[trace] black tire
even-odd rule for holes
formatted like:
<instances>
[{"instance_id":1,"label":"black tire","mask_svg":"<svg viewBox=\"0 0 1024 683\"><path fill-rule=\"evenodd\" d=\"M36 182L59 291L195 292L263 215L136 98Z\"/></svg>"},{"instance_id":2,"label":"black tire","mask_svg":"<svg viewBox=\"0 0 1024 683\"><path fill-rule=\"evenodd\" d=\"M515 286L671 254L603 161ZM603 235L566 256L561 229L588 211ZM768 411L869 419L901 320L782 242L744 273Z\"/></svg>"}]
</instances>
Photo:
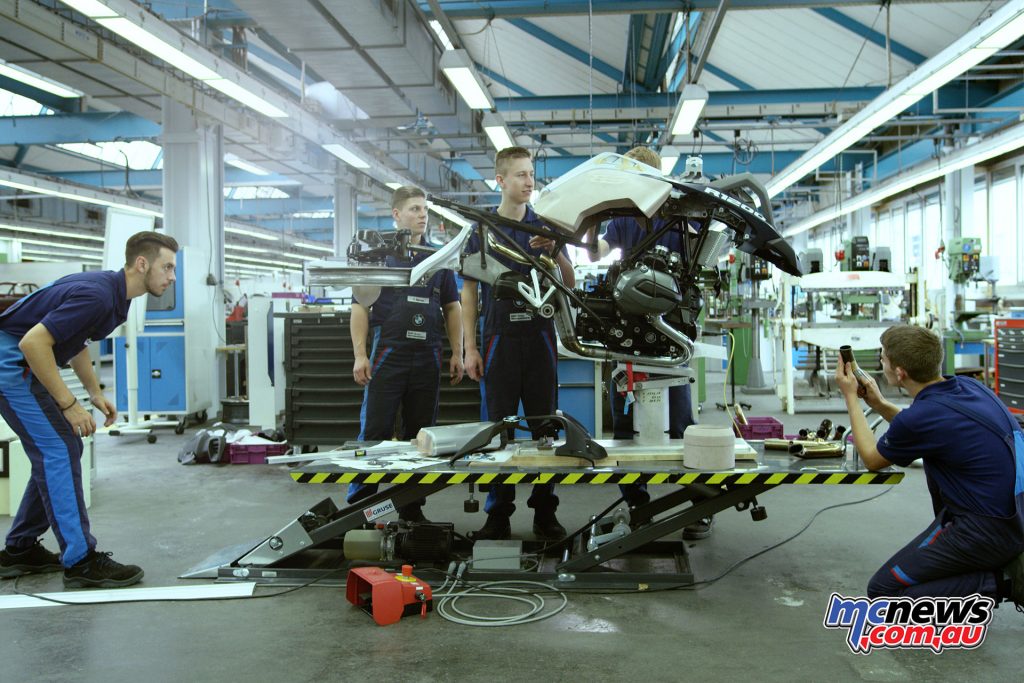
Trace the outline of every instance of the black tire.
<instances>
[{"instance_id":1,"label":"black tire","mask_svg":"<svg viewBox=\"0 0 1024 683\"><path fill-rule=\"evenodd\" d=\"M150 444L156 443L157 439L157 435L151 434L147 436L147 442Z\"/></svg>"}]
</instances>

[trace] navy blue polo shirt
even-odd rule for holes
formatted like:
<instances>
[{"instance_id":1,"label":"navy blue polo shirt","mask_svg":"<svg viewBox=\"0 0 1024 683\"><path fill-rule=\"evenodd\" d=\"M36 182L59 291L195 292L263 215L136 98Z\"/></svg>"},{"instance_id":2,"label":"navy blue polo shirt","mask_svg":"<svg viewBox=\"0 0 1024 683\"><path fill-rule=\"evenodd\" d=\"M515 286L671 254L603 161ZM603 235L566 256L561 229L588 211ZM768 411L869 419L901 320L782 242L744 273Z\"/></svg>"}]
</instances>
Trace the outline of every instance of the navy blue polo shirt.
<instances>
[{"instance_id":1,"label":"navy blue polo shirt","mask_svg":"<svg viewBox=\"0 0 1024 683\"><path fill-rule=\"evenodd\" d=\"M608 244L610 249L620 248L623 258L649 234L642 227L635 218L619 216L613 219L608 224L606 230L602 237ZM678 230L671 230L659 237L655 244L664 246L671 251L682 254L681 236ZM657 217L653 222L654 231L660 230L667 222Z\"/></svg>"},{"instance_id":2,"label":"navy blue polo shirt","mask_svg":"<svg viewBox=\"0 0 1024 683\"><path fill-rule=\"evenodd\" d=\"M409 287L383 287L379 297L370 308L370 327L382 327L381 342L392 346L423 343L440 347L444 324L442 310L445 305L460 300L453 271L445 269L433 274L424 285ZM399 259L390 255L384 264L389 267L410 268L432 255L424 252L416 252L411 259Z\"/></svg>"},{"instance_id":3,"label":"navy blue polo shirt","mask_svg":"<svg viewBox=\"0 0 1024 683\"><path fill-rule=\"evenodd\" d=\"M126 291L125 271L99 271L67 275L21 299L0 315L0 330L20 339L37 324L42 323L56 341L53 348L57 365L63 366L84 349L89 342L102 340L126 320L130 303Z\"/></svg>"},{"instance_id":4,"label":"navy blue polo shirt","mask_svg":"<svg viewBox=\"0 0 1024 683\"><path fill-rule=\"evenodd\" d=\"M1015 462L1008 445L980 423L936 401L928 401L929 396L938 395L946 396L973 412L982 414L998 425L1005 425L1008 434L1011 427L1006 411L995 396L977 381L965 377L955 376L924 388L915 398L912 404L898 413L876 446L880 455L891 462L904 467L921 457L928 476L937 487L944 504L953 508L987 516L1005 518L1015 514L1014 486L1015 482Z\"/></svg>"},{"instance_id":5,"label":"navy blue polo shirt","mask_svg":"<svg viewBox=\"0 0 1024 683\"><path fill-rule=\"evenodd\" d=\"M481 283L482 314L484 322L484 335L489 336L497 334L512 335L535 334L542 330L553 330L553 321L541 317L523 300L497 300L492 297L491 286L487 283ZM532 256L538 257L547 253L544 249L530 247L529 242L533 235L514 228L499 225L497 229L508 235L524 250ZM501 255L489 251L490 255L511 270L525 274L531 270L528 266L510 261ZM530 206L527 206L522 223L551 230L542 221ZM467 255L478 253L480 249L479 235L475 232L471 235L464 252ZM559 247L551 257L557 257L563 248Z\"/></svg>"}]
</instances>

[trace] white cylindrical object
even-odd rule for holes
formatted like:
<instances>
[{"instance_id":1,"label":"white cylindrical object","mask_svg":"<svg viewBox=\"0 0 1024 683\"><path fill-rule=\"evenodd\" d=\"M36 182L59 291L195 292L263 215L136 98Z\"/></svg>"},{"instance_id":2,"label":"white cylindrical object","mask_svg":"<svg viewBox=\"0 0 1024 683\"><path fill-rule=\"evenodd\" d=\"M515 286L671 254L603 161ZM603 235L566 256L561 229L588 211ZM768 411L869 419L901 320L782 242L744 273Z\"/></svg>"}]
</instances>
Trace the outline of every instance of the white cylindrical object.
<instances>
[{"instance_id":1,"label":"white cylindrical object","mask_svg":"<svg viewBox=\"0 0 1024 683\"><path fill-rule=\"evenodd\" d=\"M362 560L377 561L383 559L382 546L383 533L378 529L356 529L348 531L344 536L343 543L344 557L349 560Z\"/></svg>"},{"instance_id":2,"label":"white cylindrical object","mask_svg":"<svg viewBox=\"0 0 1024 683\"><path fill-rule=\"evenodd\" d=\"M669 445L669 436L667 432L669 425L669 405L667 388L660 389L645 389L634 392L635 401L630 408L633 412L633 429L638 433L635 437L636 443L647 445Z\"/></svg>"},{"instance_id":3,"label":"white cylindrical object","mask_svg":"<svg viewBox=\"0 0 1024 683\"><path fill-rule=\"evenodd\" d=\"M728 470L735 468L735 438L732 428L728 426L710 425L701 424L688 426L684 433L684 466L688 468L711 470Z\"/></svg>"}]
</instances>

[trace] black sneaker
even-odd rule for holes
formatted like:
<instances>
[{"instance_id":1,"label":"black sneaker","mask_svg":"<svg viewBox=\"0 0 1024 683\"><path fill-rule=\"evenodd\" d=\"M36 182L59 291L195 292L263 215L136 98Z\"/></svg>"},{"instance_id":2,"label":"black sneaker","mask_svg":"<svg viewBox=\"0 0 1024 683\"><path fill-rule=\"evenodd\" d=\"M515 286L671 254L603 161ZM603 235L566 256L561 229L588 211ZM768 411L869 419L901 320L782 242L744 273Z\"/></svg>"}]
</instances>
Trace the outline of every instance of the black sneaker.
<instances>
[{"instance_id":1,"label":"black sneaker","mask_svg":"<svg viewBox=\"0 0 1024 683\"><path fill-rule=\"evenodd\" d=\"M144 577L144 572L140 567L133 565L123 565L113 560L109 552L90 551L85 558L73 566L65 569L64 573L63 582L65 588L113 588L130 586L140 581Z\"/></svg>"},{"instance_id":2,"label":"black sneaker","mask_svg":"<svg viewBox=\"0 0 1024 683\"><path fill-rule=\"evenodd\" d=\"M491 512L482 528L470 534L473 541L482 540L507 540L511 539L511 529L509 517L496 515Z\"/></svg>"},{"instance_id":3,"label":"black sneaker","mask_svg":"<svg viewBox=\"0 0 1024 683\"><path fill-rule=\"evenodd\" d=\"M533 525L533 531L535 535L544 540L560 540L565 538L567 534L566 529L560 524L555 516L554 511L548 512L538 512L535 513Z\"/></svg>"},{"instance_id":4,"label":"black sneaker","mask_svg":"<svg viewBox=\"0 0 1024 683\"><path fill-rule=\"evenodd\" d=\"M1008 598L1010 601L1014 602L1017 607L1018 611L1024 611L1024 552L1015 558L1003 568L1004 573L1010 578L1010 594Z\"/></svg>"},{"instance_id":5,"label":"black sneaker","mask_svg":"<svg viewBox=\"0 0 1024 683\"><path fill-rule=\"evenodd\" d=\"M14 549L9 546L0 552L0 578L8 579L27 574L52 572L62 569L59 554L48 551L37 540L32 546L20 550Z\"/></svg>"},{"instance_id":6,"label":"black sneaker","mask_svg":"<svg viewBox=\"0 0 1024 683\"><path fill-rule=\"evenodd\" d=\"M682 536L684 540L698 540L706 538L711 535L714 522L714 517L706 517L685 527Z\"/></svg>"}]
</instances>

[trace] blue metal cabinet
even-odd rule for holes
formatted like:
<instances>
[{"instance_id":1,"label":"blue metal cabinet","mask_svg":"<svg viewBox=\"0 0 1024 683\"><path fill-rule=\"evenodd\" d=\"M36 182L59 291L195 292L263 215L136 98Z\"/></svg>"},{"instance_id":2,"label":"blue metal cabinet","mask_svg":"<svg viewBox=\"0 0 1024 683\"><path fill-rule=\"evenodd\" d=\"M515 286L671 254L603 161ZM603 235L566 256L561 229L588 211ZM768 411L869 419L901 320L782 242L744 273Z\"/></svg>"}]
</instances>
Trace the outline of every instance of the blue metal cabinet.
<instances>
[{"instance_id":1,"label":"blue metal cabinet","mask_svg":"<svg viewBox=\"0 0 1024 683\"><path fill-rule=\"evenodd\" d=\"M138 411L148 413L186 413L185 364L185 340L183 335L159 335L139 336L138 341L139 380ZM127 411L127 386L125 374L125 339L118 338L115 345L116 393L118 411Z\"/></svg>"}]
</instances>

